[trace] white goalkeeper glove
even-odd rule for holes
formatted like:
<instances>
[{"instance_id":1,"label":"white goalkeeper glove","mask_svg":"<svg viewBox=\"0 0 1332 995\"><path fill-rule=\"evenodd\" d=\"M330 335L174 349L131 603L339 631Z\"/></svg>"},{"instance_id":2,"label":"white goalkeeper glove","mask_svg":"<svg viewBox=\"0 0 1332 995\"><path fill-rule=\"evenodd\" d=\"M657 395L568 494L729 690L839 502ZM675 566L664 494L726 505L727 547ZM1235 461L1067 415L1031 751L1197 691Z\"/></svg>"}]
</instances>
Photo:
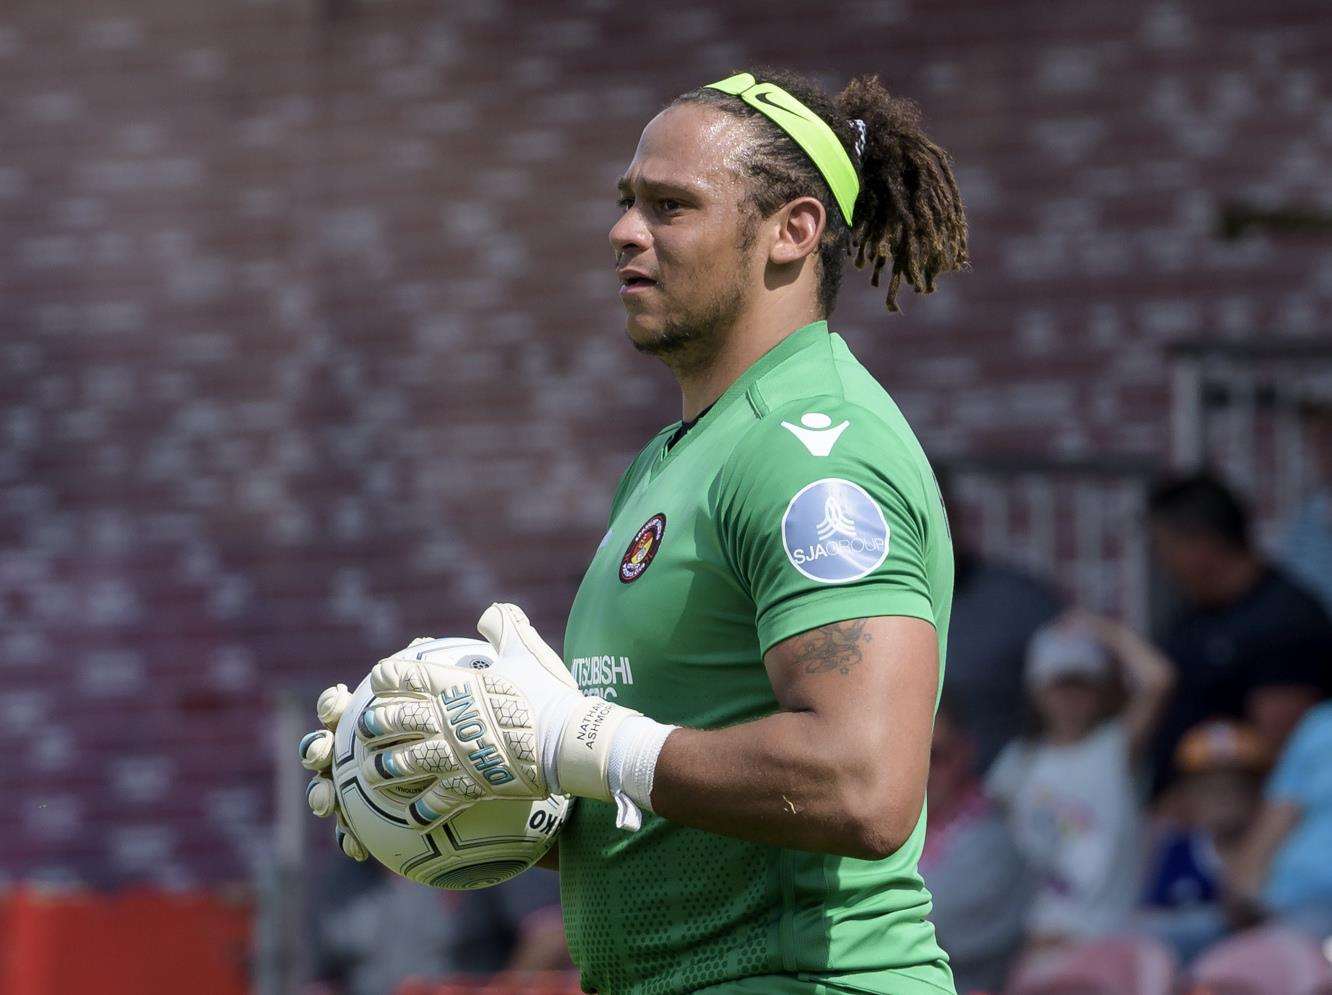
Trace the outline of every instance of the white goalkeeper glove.
<instances>
[{"instance_id":1,"label":"white goalkeeper glove","mask_svg":"<svg viewBox=\"0 0 1332 995\"><path fill-rule=\"evenodd\" d=\"M396 656L381 661L370 673L375 699L358 720L356 733L369 748L361 774L369 784L405 786L431 776L435 782L409 805L410 817L424 832L484 798L543 798L551 794L568 794L616 803L618 826L637 830L641 824L640 808L649 808L652 777L660 747L673 727L654 722L639 713L596 697L584 696L559 656L538 635L522 611L511 604L493 604L482 616L477 629L496 651L496 666L478 671L440 667Z\"/></svg>"},{"instance_id":2,"label":"white goalkeeper glove","mask_svg":"<svg viewBox=\"0 0 1332 995\"><path fill-rule=\"evenodd\" d=\"M306 799L314 814L322 818L336 816L335 837L339 847L346 855L357 861L364 861L368 855L366 848L350 829L341 812L336 790L330 771L334 750L334 737L338 723L351 697L345 684L339 684L325 690L319 697L316 709L318 718L325 728L307 734L300 742L299 751L303 766L316 773L307 787Z\"/></svg>"}]
</instances>

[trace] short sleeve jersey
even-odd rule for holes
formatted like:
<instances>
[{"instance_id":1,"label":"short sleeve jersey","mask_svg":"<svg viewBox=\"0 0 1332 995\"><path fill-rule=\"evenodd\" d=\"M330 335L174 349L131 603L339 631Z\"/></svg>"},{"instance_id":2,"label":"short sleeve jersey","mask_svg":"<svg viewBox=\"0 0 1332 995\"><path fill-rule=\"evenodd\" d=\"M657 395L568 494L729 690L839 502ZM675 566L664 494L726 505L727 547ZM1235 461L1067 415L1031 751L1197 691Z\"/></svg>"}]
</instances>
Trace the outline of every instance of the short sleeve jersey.
<instances>
[{"instance_id":1,"label":"short sleeve jersey","mask_svg":"<svg viewBox=\"0 0 1332 995\"><path fill-rule=\"evenodd\" d=\"M939 491L926 457L895 403L822 320L797 330L764 355L729 388L700 422L671 448L665 444L679 424L665 427L632 462L613 498L610 525L578 590L565 634L565 660L582 688L664 722L708 730L754 720L779 710L762 658L771 647L793 635L838 621L871 616L912 616L933 624L938 636L941 685L952 592L953 557ZM916 869L924 837L924 810L909 840L889 858L873 861L775 847L704 832L650 815L636 834L615 829L612 806L582 799L560 837L560 875L567 936L586 991L672 995L759 974L809 974L838 979L856 990L913 995L954 991L949 970L929 922L930 898Z\"/></svg>"}]
</instances>

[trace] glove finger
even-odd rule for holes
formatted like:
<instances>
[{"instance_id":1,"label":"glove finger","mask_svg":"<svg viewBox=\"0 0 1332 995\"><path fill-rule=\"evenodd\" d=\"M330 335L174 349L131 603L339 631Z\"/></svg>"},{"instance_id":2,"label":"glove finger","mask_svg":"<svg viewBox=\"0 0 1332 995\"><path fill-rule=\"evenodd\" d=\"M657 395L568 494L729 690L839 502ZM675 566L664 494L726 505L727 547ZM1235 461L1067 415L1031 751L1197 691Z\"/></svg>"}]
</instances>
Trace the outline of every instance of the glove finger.
<instances>
[{"instance_id":1,"label":"glove finger","mask_svg":"<svg viewBox=\"0 0 1332 995\"><path fill-rule=\"evenodd\" d=\"M515 630L516 620L515 615L526 622L526 615L516 606L505 603L492 603L485 611L478 622L477 629L484 639L503 657L512 649L516 635Z\"/></svg>"},{"instance_id":2,"label":"glove finger","mask_svg":"<svg viewBox=\"0 0 1332 995\"><path fill-rule=\"evenodd\" d=\"M377 694L389 694L406 691L429 694L434 694L438 690L431 685L429 669L421 661L392 657L380 661L372 669L370 674L372 690Z\"/></svg>"},{"instance_id":3,"label":"glove finger","mask_svg":"<svg viewBox=\"0 0 1332 995\"><path fill-rule=\"evenodd\" d=\"M308 783L306 794L306 800L313 813L319 818L327 818L337 810L337 802L336 789L330 777L318 775Z\"/></svg>"},{"instance_id":4,"label":"glove finger","mask_svg":"<svg viewBox=\"0 0 1332 995\"><path fill-rule=\"evenodd\" d=\"M408 819L418 831L426 832L445 822L460 812L472 806L481 796L481 790L463 775L457 775L447 781L437 784L407 806Z\"/></svg>"},{"instance_id":5,"label":"glove finger","mask_svg":"<svg viewBox=\"0 0 1332 995\"><path fill-rule=\"evenodd\" d=\"M364 743L369 745L407 735L434 735L440 733L435 710L430 702L417 698L390 697L376 700L362 711L356 722L356 735Z\"/></svg>"},{"instance_id":6,"label":"glove finger","mask_svg":"<svg viewBox=\"0 0 1332 995\"><path fill-rule=\"evenodd\" d=\"M327 730L318 730L306 734L301 740L298 749L302 765L307 769L313 771L323 771L328 769L332 760L334 749L334 734Z\"/></svg>"},{"instance_id":7,"label":"glove finger","mask_svg":"<svg viewBox=\"0 0 1332 995\"><path fill-rule=\"evenodd\" d=\"M400 745L373 752L363 763L362 775L367 783L376 786L387 786L420 779L424 777L448 777L458 772L460 767L448 745L437 738Z\"/></svg>"},{"instance_id":8,"label":"glove finger","mask_svg":"<svg viewBox=\"0 0 1332 995\"><path fill-rule=\"evenodd\" d=\"M335 829L335 838L339 847L345 855L356 861L361 862L367 859L369 853L364 846L351 830L339 812Z\"/></svg>"},{"instance_id":9,"label":"glove finger","mask_svg":"<svg viewBox=\"0 0 1332 995\"><path fill-rule=\"evenodd\" d=\"M501 657L512 659L513 652L518 645L526 650L527 654L539 662L544 670L572 689L579 690L576 682L561 658L539 635L523 611L515 605L504 603L494 603L485 612L478 623L478 631L495 649Z\"/></svg>"},{"instance_id":10,"label":"glove finger","mask_svg":"<svg viewBox=\"0 0 1332 995\"><path fill-rule=\"evenodd\" d=\"M329 730L334 730L351 699L351 695L345 684L340 683L321 692L317 702L316 711L319 721Z\"/></svg>"}]
</instances>

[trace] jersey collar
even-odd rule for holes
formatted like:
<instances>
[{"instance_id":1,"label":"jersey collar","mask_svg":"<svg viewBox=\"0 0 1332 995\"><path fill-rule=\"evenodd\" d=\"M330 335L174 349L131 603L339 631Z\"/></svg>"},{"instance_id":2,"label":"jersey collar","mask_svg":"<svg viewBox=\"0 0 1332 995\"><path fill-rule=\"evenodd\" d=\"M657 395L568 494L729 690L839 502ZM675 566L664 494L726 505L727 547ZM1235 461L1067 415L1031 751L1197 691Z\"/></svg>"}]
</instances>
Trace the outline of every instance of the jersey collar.
<instances>
[{"instance_id":1,"label":"jersey collar","mask_svg":"<svg viewBox=\"0 0 1332 995\"><path fill-rule=\"evenodd\" d=\"M829 334L827 320L821 319L804 326L789 334L758 359L737 378L710 407L716 411L707 421L715 423L721 420L715 416L735 402L736 398L743 397L753 384L792 356L821 342L826 342ZM657 465L661 466L688 446L693 439L703 433L707 427L706 423L697 426L678 440L676 444L667 451L664 440L658 452ZM664 439L669 439L682 423L676 421L665 434Z\"/></svg>"},{"instance_id":2,"label":"jersey collar","mask_svg":"<svg viewBox=\"0 0 1332 995\"><path fill-rule=\"evenodd\" d=\"M752 364L724 393L718 403L744 393L763 376L797 353L820 342L826 343L829 335L827 321L822 319L801 327L788 335Z\"/></svg>"}]
</instances>

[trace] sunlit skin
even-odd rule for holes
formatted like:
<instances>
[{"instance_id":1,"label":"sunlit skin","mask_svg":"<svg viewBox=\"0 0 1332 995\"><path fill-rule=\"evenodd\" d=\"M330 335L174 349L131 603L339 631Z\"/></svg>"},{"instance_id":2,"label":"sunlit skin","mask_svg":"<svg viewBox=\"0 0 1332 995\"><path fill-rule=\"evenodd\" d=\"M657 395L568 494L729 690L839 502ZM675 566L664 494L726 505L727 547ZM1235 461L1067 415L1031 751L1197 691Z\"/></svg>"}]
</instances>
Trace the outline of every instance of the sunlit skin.
<instances>
[{"instance_id":1,"label":"sunlit skin","mask_svg":"<svg viewBox=\"0 0 1332 995\"><path fill-rule=\"evenodd\" d=\"M706 106L688 104L666 109L649 122L617 188L621 215L609 233L617 270L636 269L653 283L621 282L620 296L627 313L627 334L637 349L662 359L674 372L682 390L682 417L690 419L719 396L735 378L788 333L821 317L817 307L817 249L827 218L822 204L812 196L793 200L766 218L757 219L743 206L747 188L741 166L752 123ZM748 245L743 245L748 229L754 234Z\"/></svg>"}]
</instances>

